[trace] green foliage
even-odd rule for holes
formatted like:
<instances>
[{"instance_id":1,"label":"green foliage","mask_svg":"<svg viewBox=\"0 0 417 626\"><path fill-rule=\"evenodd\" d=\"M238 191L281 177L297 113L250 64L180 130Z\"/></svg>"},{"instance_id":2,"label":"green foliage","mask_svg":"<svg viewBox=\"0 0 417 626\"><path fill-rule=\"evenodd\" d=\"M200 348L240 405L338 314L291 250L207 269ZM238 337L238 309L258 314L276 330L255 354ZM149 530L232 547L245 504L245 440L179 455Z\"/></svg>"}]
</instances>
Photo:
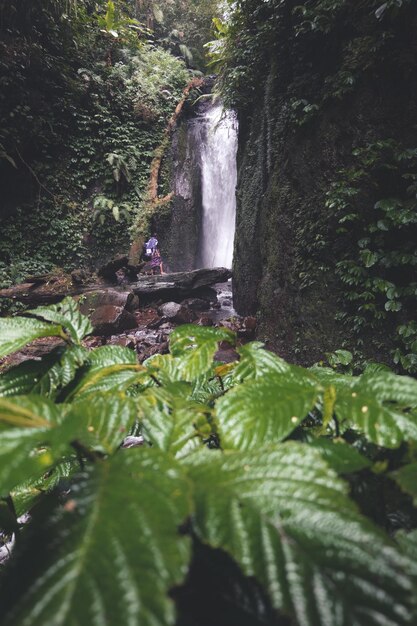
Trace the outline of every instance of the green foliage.
<instances>
[{"instance_id":1,"label":"green foliage","mask_svg":"<svg viewBox=\"0 0 417 626\"><path fill-rule=\"evenodd\" d=\"M88 319L80 313L76 302L71 298L66 298L59 304L47 307L40 307L29 312L34 316L39 317L46 322L26 317L0 319L0 356L5 356L18 350L28 343L42 337L55 336L60 337L79 345L81 340L92 331L92 326Z\"/></svg>"},{"instance_id":2,"label":"green foliage","mask_svg":"<svg viewBox=\"0 0 417 626\"><path fill-rule=\"evenodd\" d=\"M145 450L140 456L130 450L82 473L73 485L71 498L66 507L59 506L48 519L45 531L53 540L45 550L39 578L29 583L23 601L6 620L5 624L20 624L27 621L33 624L67 624L75 619L79 623L100 618L121 624L136 623L146 624L172 624L174 615L172 603L167 596L168 589L182 581L189 558L189 538L178 536L177 528L189 513L189 487L183 473L173 460L155 450ZM114 581L104 594L102 584L103 579ZM30 552L22 555L23 562L30 557Z\"/></svg>"},{"instance_id":3,"label":"green foliage","mask_svg":"<svg viewBox=\"0 0 417 626\"><path fill-rule=\"evenodd\" d=\"M24 321L35 322L66 338L67 345L38 362L25 362L0 375L0 491L11 507L1 514L0 523L9 534L17 529L16 514L31 511L31 522L19 532L19 541L0 578L4 600L0 608L4 624L59 624L114 621L118 623L175 624L175 607L169 591L194 585L187 577L192 557L192 537L230 556L246 577L252 577L263 588L276 612L303 626L410 624L415 618L413 595L416 571L408 548L413 535L391 538L360 512L343 477L372 484L370 467L386 472L401 511L409 502L396 485L415 496L413 485L417 436L417 381L372 366L360 378L316 366L309 370L292 366L254 343L238 348L239 361L220 366L213 360L219 342L236 343L236 337L228 330L184 325L171 334L171 354L155 356L139 366L134 351L110 345L89 351L78 344L90 327L68 300L63 305L38 309L35 314L47 322L23 318L5 319L17 349L38 336L35 327L29 332ZM118 448L128 432L142 433L144 445L132 451ZM63 483L66 493L55 497ZM14 347L2 340L8 352Z\"/></svg>"},{"instance_id":4,"label":"green foliage","mask_svg":"<svg viewBox=\"0 0 417 626\"><path fill-rule=\"evenodd\" d=\"M3 357L19 349L31 341L42 337L55 336L63 336L63 330L61 326L48 324L33 319L23 318L17 318L17 322L8 318L4 318L0 320L0 331L1 335L0 344L0 356Z\"/></svg>"},{"instance_id":5,"label":"green foliage","mask_svg":"<svg viewBox=\"0 0 417 626\"><path fill-rule=\"evenodd\" d=\"M159 44L176 56L181 56L191 67L204 71L206 65L204 51L204 45L210 39L212 18L221 8L222 3L217 0L175 0L168 2L161 2L161 0L141 0L136 6L136 16L145 23L153 32L155 38Z\"/></svg>"},{"instance_id":6,"label":"green foliage","mask_svg":"<svg viewBox=\"0 0 417 626\"><path fill-rule=\"evenodd\" d=\"M126 3L96 3L80 0L77 7L63 17L64 7L57 2L42 7L40 0L30 3L25 0L2 7L2 25L6 54L0 64L2 83L0 98L1 153L8 156L0 159L0 183L11 190L3 199L5 209L0 219L2 246L0 253L0 284L7 286L37 272L48 272L55 266L71 269L85 265L94 266L128 248L130 240L129 228L137 218L146 190L154 151L161 143L165 127L190 76L181 60L147 40Z\"/></svg>"},{"instance_id":7,"label":"green foliage","mask_svg":"<svg viewBox=\"0 0 417 626\"><path fill-rule=\"evenodd\" d=\"M304 419L315 404L318 398L319 388L315 380L304 372L293 366L282 374L264 374L252 381L247 381L243 384L232 389L217 402L216 411L222 441L229 449L252 450L266 444L270 441L280 441L286 438Z\"/></svg>"},{"instance_id":8,"label":"green foliage","mask_svg":"<svg viewBox=\"0 0 417 626\"><path fill-rule=\"evenodd\" d=\"M181 357L179 372L183 380L193 380L202 375L206 374L211 367L214 355L217 350L219 341L232 342L234 337L232 332L225 328L221 328L213 330L205 327L200 327L192 325L182 325L173 331L170 336L170 348L171 352L174 357Z\"/></svg>"},{"instance_id":9,"label":"green foliage","mask_svg":"<svg viewBox=\"0 0 417 626\"><path fill-rule=\"evenodd\" d=\"M46 357L39 361L25 361L11 370L4 372L0 380L0 395L5 396L27 394L40 394L55 398L61 389L67 385L74 379L77 369L86 363L88 352L83 346L75 345L70 347L57 347Z\"/></svg>"},{"instance_id":10,"label":"green foliage","mask_svg":"<svg viewBox=\"0 0 417 626\"><path fill-rule=\"evenodd\" d=\"M306 624L381 623L382 614L393 623L406 623L410 616L393 602L393 597L407 597L409 583L401 577L393 581L393 572L401 573L402 561L388 539L378 535L358 513L347 496L345 486L321 459L315 450L293 443L284 443L279 447L248 453L239 452L222 455L208 453L190 458L191 478L200 488L196 496L196 528L202 539L211 545L226 549L241 566L247 575L256 576L267 590L275 607L294 615L297 624ZM358 597L358 589L366 587L377 602L370 607L366 599ZM356 601L348 602L352 593ZM372 582L378 574L378 585Z\"/></svg>"},{"instance_id":11,"label":"green foliage","mask_svg":"<svg viewBox=\"0 0 417 626\"><path fill-rule=\"evenodd\" d=\"M343 319L344 323L352 326L359 338L370 329L377 329L384 325L397 326L395 344L393 351L394 362L413 374L416 370L417 357L415 353L413 320L416 301L416 284L412 281L404 281L404 272L411 276L417 263L414 247L414 236L416 225L416 202L417 154L414 148L406 147L390 138L367 144L353 150L354 166L339 172L339 180L334 182L327 194L327 206L334 211L340 225L338 232L342 238L348 231L349 237L354 236L357 249L350 247L344 258L337 263L337 273L344 286L344 294L348 304ZM397 197L382 197L388 184L397 190Z\"/></svg>"},{"instance_id":12,"label":"green foliage","mask_svg":"<svg viewBox=\"0 0 417 626\"><path fill-rule=\"evenodd\" d=\"M138 21L129 17L121 8L120 3L115 4L112 0L108 0L103 13L97 15L97 23L103 33L113 38L117 39L121 37L128 43L138 46L139 44L137 38L132 37L132 32L138 34L145 34L145 30Z\"/></svg>"}]
</instances>

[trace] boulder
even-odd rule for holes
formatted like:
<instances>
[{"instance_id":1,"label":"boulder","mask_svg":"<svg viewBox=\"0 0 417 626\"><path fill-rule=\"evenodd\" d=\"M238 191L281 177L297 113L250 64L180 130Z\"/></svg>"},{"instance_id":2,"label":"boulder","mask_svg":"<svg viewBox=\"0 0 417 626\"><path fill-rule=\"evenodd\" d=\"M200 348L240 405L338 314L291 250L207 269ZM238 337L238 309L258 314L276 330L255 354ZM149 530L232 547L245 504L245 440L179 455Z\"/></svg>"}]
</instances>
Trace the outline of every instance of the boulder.
<instances>
[{"instance_id":1,"label":"boulder","mask_svg":"<svg viewBox=\"0 0 417 626\"><path fill-rule=\"evenodd\" d=\"M107 281L120 284L126 281L132 280L133 281L137 279L137 274L144 265L144 263L140 262L136 265L129 262L129 257L125 255L121 255L109 261L98 269L97 274L99 276Z\"/></svg>"},{"instance_id":2,"label":"boulder","mask_svg":"<svg viewBox=\"0 0 417 626\"><path fill-rule=\"evenodd\" d=\"M71 279L73 284L76 285L83 285L88 278L88 275L85 270L81 269L76 269L71 272Z\"/></svg>"},{"instance_id":3,"label":"boulder","mask_svg":"<svg viewBox=\"0 0 417 626\"><path fill-rule=\"evenodd\" d=\"M218 301L218 294L216 290L212 287L202 287L197 289L194 293L195 297L199 299L204 300L211 305Z\"/></svg>"},{"instance_id":4,"label":"boulder","mask_svg":"<svg viewBox=\"0 0 417 626\"><path fill-rule=\"evenodd\" d=\"M113 336L107 341L107 345L113 345L125 347L133 349L137 348L136 347L136 338L131 335L127 335L121 334L123 335L117 335Z\"/></svg>"},{"instance_id":5,"label":"boulder","mask_svg":"<svg viewBox=\"0 0 417 626\"><path fill-rule=\"evenodd\" d=\"M121 307L108 304L100 306L94 311L90 319L94 329L94 334L108 336L130 329L135 328L137 325L136 319L134 315Z\"/></svg>"},{"instance_id":6,"label":"boulder","mask_svg":"<svg viewBox=\"0 0 417 626\"><path fill-rule=\"evenodd\" d=\"M177 315L171 320L178 324L186 324L191 323L195 321L197 317L196 313L190 309L186 308L188 307L181 306L181 307Z\"/></svg>"},{"instance_id":7,"label":"boulder","mask_svg":"<svg viewBox=\"0 0 417 626\"><path fill-rule=\"evenodd\" d=\"M165 302L167 303L161 305L157 310L158 314L164 317L169 319L173 319L178 313L181 309L182 305L174 302Z\"/></svg>"},{"instance_id":8,"label":"boulder","mask_svg":"<svg viewBox=\"0 0 417 626\"><path fill-rule=\"evenodd\" d=\"M80 312L86 315L92 314L97 309L102 306L110 305L123 308L130 312L132 312L139 308L139 298L132 291L126 290L119 290L112 288L102 288L84 293L80 298L79 296Z\"/></svg>"},{"instance_id":9,"label":"boulder","mask_svg":"<svg viewBox=\"0 0 417 626\"><path fill-rule=\"evenodd\" d=\"M181 304L194 311L205 311L209 309L210 308L210 304L207 300L199 298L189 298L185 300L181 303Z\"/></svg>"},{"instance_id":10,"label":"boulder","mask_svg":"<svg viewBox=\"0 0 417 626\"><path fill-rule=\"evenodd\" d=\"M206 326L206 327L215 325L212 319L212 318L207 315L203 315L198 319L197 324L201 326Z\"/></svg>"},{"instance_id":11,"label":"boulder","mask_svg":"<svg viewBox=\"0 0 417 626\"><path fill-rule=\"evenodd\" d=\"M116 273L119 270L127 266L129 262L128 256L124 255L110 260L99 268L97 272L98 276L113 282L117 282Z\"/></svg>"},{"instance_id":12,"label":"boulder","mask_svg":"<svg viewBox=\"0 0 417 626\"><path fill-rule=\"evenodd\" d=\"M158 312L163 318L179 324L184 324L193 322L196 318L196 314L191 310L184 306L184 305L173 302L168 302L158 307Z\"/></svg>"}]
</instances>

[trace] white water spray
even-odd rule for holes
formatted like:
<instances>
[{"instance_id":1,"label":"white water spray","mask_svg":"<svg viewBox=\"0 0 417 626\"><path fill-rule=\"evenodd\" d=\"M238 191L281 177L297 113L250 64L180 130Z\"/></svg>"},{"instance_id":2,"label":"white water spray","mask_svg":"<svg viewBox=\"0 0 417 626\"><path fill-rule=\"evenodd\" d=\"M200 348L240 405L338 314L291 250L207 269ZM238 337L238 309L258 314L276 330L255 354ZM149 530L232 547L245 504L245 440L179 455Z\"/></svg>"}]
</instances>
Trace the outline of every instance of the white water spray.
<instances>
[{"instance_id":1,"label":"white water spray","mask_svg":"<svg viewBox=\"0 0 417 626\"><path fill-rule=\"evenodd\" d=\"M215 104L204 114L205 128L205 140L201 148L202 204L203 208L202 219L201 244L201 265L208 268L213 267L232 267L236 209L236 199L235 194L237 179L237 168L236 161L238 134L236 114L231 111L225 111L221 104Z\"/></svg>"}]
</instances>

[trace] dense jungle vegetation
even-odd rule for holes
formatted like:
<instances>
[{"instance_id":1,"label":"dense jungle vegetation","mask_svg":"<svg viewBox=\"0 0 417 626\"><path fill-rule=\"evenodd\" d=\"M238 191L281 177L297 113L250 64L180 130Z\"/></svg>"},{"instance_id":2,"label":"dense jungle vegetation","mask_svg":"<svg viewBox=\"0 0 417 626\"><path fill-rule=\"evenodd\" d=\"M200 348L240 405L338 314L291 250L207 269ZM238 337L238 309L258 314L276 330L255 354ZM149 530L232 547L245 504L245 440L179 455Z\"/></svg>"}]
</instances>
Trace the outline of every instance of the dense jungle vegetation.
<instances>
[{"instance_id":1,"label":"dense jungle vegetation","mask_svg":"<svg viewBox=\"0 0 417 626\"><path fill-rule=\"evenodd\" d=\"M1 213L0 286L25 279L25 275L49 271L57 266L66 269L87 265L95 266L101 261L127 250L133 231L149 226L142 205L145 201L150 165L154 152L162 142L165 127L187 83L204 69L202 41L211 24L210 2L167 2L163 9L153 2L63 2L38 0L1 3L0 23L2 36L0 113L1 142L0 181L4 190Z\"/></svg>"},{"instance_id":2,"label":"dense jungle vegetation","mask_svg":"<svg viewBox=\"0 0 417 626\"><path fill-rule=\"evenodd\" d=\"M417 622L417 350L415 251L417 182L416 47L417 6L410 0L231 0L223 3L212 0L0 0L0 179L1 183L0 288L22 281L29 275L95 268L149 233L157 213L170 212L169 180L162 167L152 203L148 184L157 157L158 167L171 138L167 130L180 103L205 99L195 80L216 71L215 93L238 112L240 128L239 168L234 287L238 312L258 314L258 340L245 343L225 326L180 325L170 334L168 354L157 354L140 363L135 350L119 345L91 346L92 325L74 298L29 310L0 301L0 622L6 626L262 626L411 626ZM6 361L30 343L56 337L55 348L34 360ZM236 350L233 363L218 362L218 347L226 345ZM137 447L125 448L125 437L134 437ZM279 353L304 365L293 365Z\"/></svg>"}]
</instances>

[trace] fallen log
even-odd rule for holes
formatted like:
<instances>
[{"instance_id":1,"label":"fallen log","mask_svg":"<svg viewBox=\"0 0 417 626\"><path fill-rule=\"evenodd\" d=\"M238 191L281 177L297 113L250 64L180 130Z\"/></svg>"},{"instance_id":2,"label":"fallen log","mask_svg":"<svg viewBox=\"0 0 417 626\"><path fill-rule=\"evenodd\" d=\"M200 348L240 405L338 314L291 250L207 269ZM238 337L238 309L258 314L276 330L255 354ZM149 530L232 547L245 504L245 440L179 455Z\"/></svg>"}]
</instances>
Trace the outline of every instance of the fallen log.
<instances>
[{"instance_id":1,"label":"fallen log","mask_svg":"<svg viewBox=\"0 0 417 626\"><path fill-rule=\"evenodd\" d=\"M43 304L57 303L67 296L78 296L82 294L90 294L96 298L100 296L100 304L121 304L114 301L116 291L122 298L128 292L138 295L141 303L148 303L154 301L180 301L187 297L198 297L201 291L217 283L226 282L232 275L231 271L225 268L213 268L207 269L203 268L189 272L184 272L151 276L141 276L133 283L123 285L119 288L98 284L90 284L85 286L73 285L70 280L47 283L24 283L5 289L0 290L0 298L6 298L22 302L30 307L34 307Z\"/></svg>"},{"instance_id":2,"label":"fallen log","mask_svg":"<svg viewBox=\"0 0 417 626\"><path fill-rule=\"evenodd\" d=\"M182 272L163 275L139 277L138 281L130 286L133 292L138 295L141 302L149 302L158 300L167 301L179 301L187 297L193 296L198 297L199 292L217 283L222 283L227 281L232 275L231 270L224 268L219 268L203 269L205 268L187 272Z\"/></svg>"}]
</instances>

